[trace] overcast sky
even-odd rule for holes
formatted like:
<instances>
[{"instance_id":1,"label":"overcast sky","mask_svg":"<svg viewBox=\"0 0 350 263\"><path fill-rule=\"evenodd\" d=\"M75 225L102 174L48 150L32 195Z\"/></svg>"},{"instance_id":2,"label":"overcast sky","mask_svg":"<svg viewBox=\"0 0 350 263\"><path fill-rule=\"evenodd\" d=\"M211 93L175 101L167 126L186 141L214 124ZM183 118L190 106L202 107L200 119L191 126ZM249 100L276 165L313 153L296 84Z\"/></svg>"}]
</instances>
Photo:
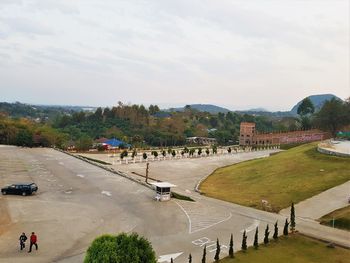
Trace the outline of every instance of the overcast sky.
<instances>
[{"instance_id":1,"label":"overcast sky","mask_svg":"<svg viewBox=\"0 0 350 263\"><path fill-rule=\"evenodd\" d=\"M28 103L103 106L116 105L117 101L148 104L155 103L163 107L197 103L210 103L234 109L245 109L255 107L262 107L272 110L288 110L299 100L311 94L332 93L342 98L350 96L349 59L349 0L226 0L156 0L142 1L124 0L0 0L0 101L19 101Z\"/></svg>"}]
</instances>

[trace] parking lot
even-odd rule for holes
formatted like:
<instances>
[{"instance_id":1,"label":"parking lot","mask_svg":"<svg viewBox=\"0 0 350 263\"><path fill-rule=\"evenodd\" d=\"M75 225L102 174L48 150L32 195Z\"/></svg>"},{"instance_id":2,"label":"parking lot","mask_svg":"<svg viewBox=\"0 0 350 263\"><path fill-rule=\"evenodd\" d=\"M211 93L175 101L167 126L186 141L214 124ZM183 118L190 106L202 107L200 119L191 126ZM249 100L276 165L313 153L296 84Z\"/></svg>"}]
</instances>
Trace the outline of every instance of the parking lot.
<instances>
[{"instance_id":1,"label":"parking lot","mask_svg":"<svg viewBox=\"0 0 350 263\"><path fill-rule=\"evenodd\" d=\"M153 200L154 192L146 187L60 152L43 148L33 149L10 147L0 147L0 182L2 186L14 182L36 182L39 187L38 194L31 196L0 196L2 230L0 241L0 262L81 262L88 246L95 237L103 233L136 232L147 237L151 242L159 258L159 262L170 262L170 254L175 258L175 262L185 262L190 252L195 262L201 258L203 246L208 245L208 260L214 257L216 237L222 244L222 255L226 255L230 234L234 234L236 250L240 247L242 231L247 228L249 243L253 238L253 231L259 224L263 229L268 222L271 226L277 219L282 223L285 217L208 198L192 192L190 194L197 202L190 202L173 199L169 202L157 202ZM160 162L158 167L152 162L151 173L155 176L167 175L171 182L178 184L180 189L192 188L198 180L223 164L207 158L193 160L179 161ZM38 234L39 250L30 254L19 251L18 240L20 233L24 232L28 234L33 231ZM189 179L184 181L179 175L178 181L173 180L178 174ZM231 162L238 162L240 158L232 157ZM142 169L136 166L132 169ZM207 163L208 167L203 166Z\"/></svg>"}]
</instances>

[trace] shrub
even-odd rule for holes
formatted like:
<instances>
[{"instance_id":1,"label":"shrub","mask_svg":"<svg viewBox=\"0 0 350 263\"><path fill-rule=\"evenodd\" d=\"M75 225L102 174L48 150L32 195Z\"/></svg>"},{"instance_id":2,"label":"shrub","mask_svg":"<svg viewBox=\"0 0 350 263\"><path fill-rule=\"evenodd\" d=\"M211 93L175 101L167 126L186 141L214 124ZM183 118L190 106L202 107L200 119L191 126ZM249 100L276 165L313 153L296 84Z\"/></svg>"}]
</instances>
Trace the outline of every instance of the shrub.
<instances>
[{"instance_id":1,"label":"shrub","mask_svg":"<svg viewBox=\"0 0 350 263\"><path fill-rule=\"evenodd\" d=\"M146 238L140 237L135 233L130 235L123 233L116 236L108 235L103 235L95 239L90 246L87 251L84 261L84 263L106 262L113 263L156 263L156 257L152 247L150 243Z\"/></svg>"}]
</instances>

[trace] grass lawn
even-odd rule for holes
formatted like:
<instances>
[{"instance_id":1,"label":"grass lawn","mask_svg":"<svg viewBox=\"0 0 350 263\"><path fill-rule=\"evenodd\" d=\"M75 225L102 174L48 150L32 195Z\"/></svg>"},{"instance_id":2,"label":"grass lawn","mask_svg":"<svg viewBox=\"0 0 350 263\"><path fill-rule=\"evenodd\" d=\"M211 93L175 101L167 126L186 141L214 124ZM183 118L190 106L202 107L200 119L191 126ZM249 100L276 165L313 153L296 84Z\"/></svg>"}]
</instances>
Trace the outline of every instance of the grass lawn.
<instances>
[{"instance_id":1,"label":"grass lawn","mask_svg":"<svg viewBox=\"0 0 350 263\"><path fill-rule=\"evenodd\" d=\"M251 247L248 249L246 253L240 252L236 253L234 259L229 258L225 258L219 261L221 263L256 263L254 262L263 263L277 263L281 262L296 263L350 263L350 250L338 247L332 248L328 248L325 243L321 242L296 234L286 237L280 237L278 242L271 241L271 242L266 248L264 245L260 245L258 251Z\"/></svg>"},{"instance_id":2,"label":"grass lawn","mask_svg":"<svg viewBox=\"0 0 350 263\"><path fill-rule=\"evenodd\" d=\"M325 225L332 226L333 226L333 217L334 219L334 227L347 230L350 230L350 206L348 206L334 211L331 213L326 215L319 219L320 223Z\"/></svg>"},{"instance_id":3,"label":"grass lawn","mask_svg":"<svg viewBox=\"0 0 350 263\"><path fill-rule=\"evenodd\" d=\"M299 146L280 153L267 158L253 160L221 168L218 169L201 184L200 189L205 195L235 203L257 208L262 209L261 200L267 200L271 206L270 211L278 211L289 206L292 201L296 203L350 180L350 159L345 157L339 157L322 154L316 151L317 142Z\"/></svg>"}]
</instances>

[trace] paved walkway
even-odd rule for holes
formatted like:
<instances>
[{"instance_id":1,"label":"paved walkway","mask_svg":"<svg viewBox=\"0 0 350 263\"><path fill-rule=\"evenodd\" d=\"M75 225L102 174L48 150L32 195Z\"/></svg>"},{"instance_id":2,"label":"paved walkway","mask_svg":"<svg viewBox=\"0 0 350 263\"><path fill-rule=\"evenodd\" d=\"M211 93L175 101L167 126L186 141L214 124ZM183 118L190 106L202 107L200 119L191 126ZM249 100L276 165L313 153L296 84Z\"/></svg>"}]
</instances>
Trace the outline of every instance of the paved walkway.
<instances>
[{"instance_id":1,"label":"paved walkway","mask_svg":"<svg viewBox=\"0 0 350 263\"><path fill-rule=\"evenodd\" d=\"M317 195L303 201L295 205L296 213L299 218L316 220L327 214L331 213L333 211L344 207L348 205L348 200L350 193L350 180L348 182L330 189ZM289 215L290 209L291 208L287 208L280 211L280 214L285 215Z\"/></svg>"},{"instance_id":2,"label":"paved walkway","mask_svg":"<svg viewBox=\"0 0 350 263\"><path fill-rule=\"evenodd\" d=\"M350 180L348 182L330 189L317 195L303 201L295 205L296 217L297 230L306 235L322 240L335 243L346 247L350 247L350 232L348 231L336 229L319 224L316 220L329 213L340 208L346 207L349 203L347 202L350 192ZM290 213L290 207L280 211L280 214L289 217Z\"/></svg>"}]
</instances>

